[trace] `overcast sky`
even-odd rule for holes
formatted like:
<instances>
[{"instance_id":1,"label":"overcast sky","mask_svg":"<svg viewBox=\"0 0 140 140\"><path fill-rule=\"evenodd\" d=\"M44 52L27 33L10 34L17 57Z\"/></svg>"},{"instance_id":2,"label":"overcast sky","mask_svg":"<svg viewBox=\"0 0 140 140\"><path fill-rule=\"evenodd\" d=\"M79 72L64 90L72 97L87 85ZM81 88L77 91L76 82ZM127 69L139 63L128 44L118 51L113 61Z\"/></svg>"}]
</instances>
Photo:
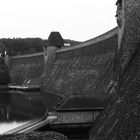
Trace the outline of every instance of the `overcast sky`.
<instances>
[{"instance_id":1,"label":"overcast sky","mask_svg":"<svg viewBox=\"0 0 140 140\"><path fill-rule=\"evenodd\" d=\"M8 38L19 37L23 38L30 37L38 37L42 38L47 39L51 31L59 31L64 39L71 39L79 41L84 41L90 39L99 35L115 27L116 25L115 12L116 14L116 8L115 4L116 0L0 0L0 38Z\"/></svg>"}]
</instances>

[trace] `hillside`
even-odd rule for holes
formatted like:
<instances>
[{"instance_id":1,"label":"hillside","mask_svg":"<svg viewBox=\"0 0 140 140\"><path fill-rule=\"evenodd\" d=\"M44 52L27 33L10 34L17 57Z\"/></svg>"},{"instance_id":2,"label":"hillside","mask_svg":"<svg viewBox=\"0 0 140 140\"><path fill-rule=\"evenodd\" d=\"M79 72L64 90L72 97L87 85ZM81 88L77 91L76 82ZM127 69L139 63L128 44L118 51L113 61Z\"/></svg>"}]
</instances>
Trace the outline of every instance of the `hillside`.
<instances>
[{"instance_id":1,"label":"hillside","mask_svg":"<svg viewBox=\"0 0 140 140\"><path fill-rule=\"evenodd\" d=\"M6 38L2 38L4 39L0 39L0 47L3 46L5 47L10 56L17 56L29 54L41 52L44 50L44 46L46 45L47 41L46 39L36 38L12 38L14 39ZM65 42L67 43L71 43L69 44L74 45L79 43L81 42L71 40L69 39L64 39L64 44Z\"/></svg>"}]
</instances>

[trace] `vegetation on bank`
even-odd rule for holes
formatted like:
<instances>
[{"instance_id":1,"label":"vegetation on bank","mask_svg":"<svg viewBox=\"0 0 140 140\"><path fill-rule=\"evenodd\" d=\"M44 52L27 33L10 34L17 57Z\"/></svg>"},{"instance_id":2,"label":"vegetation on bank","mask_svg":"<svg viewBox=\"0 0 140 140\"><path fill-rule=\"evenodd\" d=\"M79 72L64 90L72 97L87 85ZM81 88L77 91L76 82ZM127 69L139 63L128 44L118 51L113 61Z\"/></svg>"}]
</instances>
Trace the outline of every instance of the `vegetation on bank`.
<instances>
[{"instance_id":1,"label":"vegetation on bank","mask_svg":"<svg viewBox=\"0 0 140 140\"><path fill-rule=\"evenodd\" d=\"M47 44L47 40L46 40L39 38L12 38L14 39L7 38L3 38L1 39L0 40L0 48L3 47L1 48L5 48L10 56L16 56L20 55L29 54L40 52L42 52L44 50L44 46ZM78 44L79 42L67 39L68 40L64 40L65 43L70 43L72 45Z\"/></svg>"}]
</instances>

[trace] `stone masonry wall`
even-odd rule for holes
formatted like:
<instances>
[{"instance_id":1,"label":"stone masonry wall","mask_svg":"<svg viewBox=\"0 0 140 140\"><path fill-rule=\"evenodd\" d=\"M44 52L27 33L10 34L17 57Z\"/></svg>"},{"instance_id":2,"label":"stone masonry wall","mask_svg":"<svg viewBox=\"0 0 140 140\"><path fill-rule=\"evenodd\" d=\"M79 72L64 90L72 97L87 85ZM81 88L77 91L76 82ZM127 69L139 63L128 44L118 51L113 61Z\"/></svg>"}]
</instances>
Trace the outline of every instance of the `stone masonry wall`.
<instances>
[{"instance_id":1,"label":"stone masonry wall","mask_svg":"<svg viewBox=\"0 0 140 140\"><path fill-rule=\"evenodd\" d=\"M43 53L42 55L38 55L26 57L27 56L19 57L12 58L12 63L10 71L10 76L12 81L11 82L12 84L21 85L24 81L28 79L35 78L39 77L43 72L44 68L44 58Z\"/></svg>"}]
</instances>

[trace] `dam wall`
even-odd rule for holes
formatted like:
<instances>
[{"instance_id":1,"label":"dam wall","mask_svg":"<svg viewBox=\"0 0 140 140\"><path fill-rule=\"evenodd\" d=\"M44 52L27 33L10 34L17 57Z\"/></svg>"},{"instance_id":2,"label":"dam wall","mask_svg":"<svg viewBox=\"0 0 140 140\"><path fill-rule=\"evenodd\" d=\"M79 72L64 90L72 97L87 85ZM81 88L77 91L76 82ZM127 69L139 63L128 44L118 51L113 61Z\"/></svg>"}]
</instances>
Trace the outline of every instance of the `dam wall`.
<instances>
[{"instance_id":1,"label":"dam wall","mask_svg":"<svg viewBox=\"0 0 140 140\"><path fill-rule=\"evenodd\" d=\"M39 53L37 54L29 55L17 56L12 58L11 63L10 73L11 81L12 84L21 85L25 80L33 78L37 78L42 74L44 67L44 53Z\"/></svg>"},{"instance_id":2,"label":"dam wall","mask_svg":"<svg viewBox=\"0 0 140 140\"><path fill-rule=\"evenodd\" d=\"M76 45L60 49L56 48L55 50L54 46L47 46L47 50L46 53L41 53L29 55L18 56L12 58L12 65L10 71L10 75L12 80L12 84L22 85L24 83L32 85L42 83L41 90L47 92L51 92L63 96L71 94L97 94L95 93L105 94L105 93L113 75L114 61L114 56L117 46L117 28L115 28L110 31L104 34L92 39Z\"/></svg>"},{"instance_id":3,"label":"dam wall","mask_svg":"<svg viewBox=\"0 0 140 140\"><path fill-rule=\"evenodd\" d=\"M117 30L116 28L100 36L77 45L62 49L57 49L55 55L55 60L52 65L49 72L45 78L43 83L42 90L45 91L51 92L62 95L63 96L71 94L82 94L105 93L108 85L112 77L112 72L113 68L114 58L115 51L117 47Z\"/></svg>"}]
</instances>

